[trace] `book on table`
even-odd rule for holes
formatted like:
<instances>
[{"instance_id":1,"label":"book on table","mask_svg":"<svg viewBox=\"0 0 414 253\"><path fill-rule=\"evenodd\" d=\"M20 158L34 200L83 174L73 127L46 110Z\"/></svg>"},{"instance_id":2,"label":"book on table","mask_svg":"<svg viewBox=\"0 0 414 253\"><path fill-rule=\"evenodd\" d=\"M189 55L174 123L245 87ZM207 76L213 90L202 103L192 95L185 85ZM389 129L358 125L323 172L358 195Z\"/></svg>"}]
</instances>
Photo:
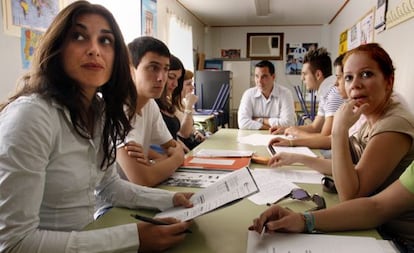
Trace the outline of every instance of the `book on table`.
<instances>
[{"instance_id":1,"label":"book on table","mask_svg":"<svg viewBox=\"0 0 414 253\"><path fill-rule=\"evenodd\" d=\"M224 170L234 170L246 167L250 165L251 156L253 155L253 151L235 150L206 149L202 149L195 152L193 156L187 156L181 168L192 169L190 168L199 169Z\"/></svg>"},{"instance_id":2,"label":"book on table","mask_svg":"<svg viewBox=\"0 0 414 253\"><path fill-rule=\"evenodd\" d=\"M249 166L250 164L251 157L201 157L189 156L185 158L183 165L182 163L181 168L192 169L200 169L221 170L235 170L243 168Z\"/></svg>"}]
</instances>

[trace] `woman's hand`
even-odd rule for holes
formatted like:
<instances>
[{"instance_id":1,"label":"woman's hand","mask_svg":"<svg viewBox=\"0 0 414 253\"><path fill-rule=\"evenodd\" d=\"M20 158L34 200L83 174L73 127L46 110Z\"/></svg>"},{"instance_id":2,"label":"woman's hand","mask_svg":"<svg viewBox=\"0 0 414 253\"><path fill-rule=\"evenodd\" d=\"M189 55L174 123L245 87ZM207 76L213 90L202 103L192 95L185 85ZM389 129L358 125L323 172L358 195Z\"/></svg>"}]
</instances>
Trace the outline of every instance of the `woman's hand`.
<instances>
[{"instance_id":1,"label":"woman's hand","mask_svg":"<svg viewBox=\"0 0 414 253\"><path fill-rule=\"evenodd\" d=\"M196 130L194 132L194 136L197 141L201 142L205 140L205 137L200 131Z\"/></svg>"},{"instance_id":2,"label":"woman's hand","mask_svg":"<svg viewBox=\"0 0 414 253\"><path fill-rule=\"evenodd\" d=\"M272 126L271 128L270 126L269 133L275 135L280 134L284 134L285 128L286 130L286 127L278 126Z\"/></svg>"},{"instance_id":3,"label":"woman's hand","mask_svg":"<svg viewBox=\"0 0 414 253\"><path fill-rule=\"evenodd\" d=\"M188 93L183 100L185 108L191 110L192 110L192 109L194 105L198 100L198 96L196 96L196 95L192 93Z\"/></svg>"},{"instance_id":4,"label":"woman's hand","mask_svg":"<svg viewBox=\"0 0 414 253\"><path fill-rule=\"evenodd\" d=\"M182 206L186 208L189 208L193 206L193 205L190 200L189 200L194 193L190 192L177 192L173 197L173 205L176 206Z\"/></svg>"},{"instance_id":5,"label":"woman's hand","mask_svg":"<svg viewBox=\"0 0 414 253\"><path fill-rule=\"evenodd\" d=\"M292 140L280 137L276 137L272 139L271 139L268 145L279 146L283 146L288 147L293 146Z\"/></svg>"},{"instance_id":6,"label":"woman's hand","mask_svg":"<svg viewBox=\"0 0 414 253\"><path fill-rule=\"evenodd\" d=\"M268 163L268 166L274 167L278 167L286 165L290 165L294 163L299 161L300 154L290 153L284 152L280 152L282 153L277 153L272 157L270 159Z\"/></svg>"},{"instance_id":7,"label":"woman's hand","mask_svg":"<svg viewBox=\"0 0 414 253\"><path fill-rule=\"evenodd\" d=\"M363 111L368 105L369 104L364 104L360 106L357 106L357 102L354 100L349 100L345 102L344 102L336 112L334 118L332 130L332 132L336 132L340 131L345 130L348 132L350 127L355 124L355 123L360 117Z\"/></svg>"},{"instance_id":8,"label":"woman's hand","mask_svg":"<svg viewBox=\"0 0 414 253\"><path fill-rule=\"evenodd\" d=\"M291 211L285 208L281 207L277 205L273 205L262 213L259 217L253 220L253 224L247 229L260 233L265 225L266 227L266 231L269 232L277 231L284 232L304 232L306 227L305 225L305 221L302 214Z\"/></svg>"}]
</instances>

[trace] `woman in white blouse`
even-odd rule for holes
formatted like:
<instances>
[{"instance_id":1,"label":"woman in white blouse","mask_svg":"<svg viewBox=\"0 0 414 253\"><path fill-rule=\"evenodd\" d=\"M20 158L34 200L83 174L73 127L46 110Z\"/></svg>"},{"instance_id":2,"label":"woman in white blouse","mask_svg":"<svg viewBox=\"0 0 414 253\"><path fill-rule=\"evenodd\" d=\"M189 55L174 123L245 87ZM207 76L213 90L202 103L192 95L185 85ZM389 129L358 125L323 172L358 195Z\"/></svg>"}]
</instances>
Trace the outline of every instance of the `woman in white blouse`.
<instances>
[{"instance_id":1,"label":"woman in white blouse","mask_svg":"<svg viewBox=\"0 0 414 253\"><path fill-rule=\"evenodd\" d=\"M131 128L129 121L136 105L136 91L130 74L128 50L125 45L119 28L111 13L103 7L83 1L76 1L60 12L44 35L36 51L31 71L23 77L21 87L0 109L0 252L113 252L166 250L186 238L184 232L190 224L169 218L164 221L175 224L159 226L143 222L127 224L93 231L79 231L92 221L95 209L106 204L131 208L142 207L164 209L175 205L192 206L188 199L191 193L175 193L136 185L120 179L114 167L117 140L122 140ZM131 109L126 116L123 112L124 107Z\"/></svg>"}]
</instances>

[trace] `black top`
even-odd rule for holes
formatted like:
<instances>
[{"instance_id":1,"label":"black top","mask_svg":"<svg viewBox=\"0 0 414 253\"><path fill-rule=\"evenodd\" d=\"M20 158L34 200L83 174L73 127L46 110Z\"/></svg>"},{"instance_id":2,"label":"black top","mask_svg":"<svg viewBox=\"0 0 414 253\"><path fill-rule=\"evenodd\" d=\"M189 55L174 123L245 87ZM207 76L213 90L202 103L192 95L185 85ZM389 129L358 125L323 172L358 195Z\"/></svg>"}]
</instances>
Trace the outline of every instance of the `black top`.
<instances>
[{"instance_id":1,"label":"black top","mask_svg":"<svg viewBox=\"0 0 414 253\"><path fill-rule=\"evenodd\" d=\"M168 129L174 140L177 140L177 134L181 127L179 119L174 115L175 116L170 116L166 114L161 111L162 116L164 121L167 126Z\"/></svg>"}]
</instances>

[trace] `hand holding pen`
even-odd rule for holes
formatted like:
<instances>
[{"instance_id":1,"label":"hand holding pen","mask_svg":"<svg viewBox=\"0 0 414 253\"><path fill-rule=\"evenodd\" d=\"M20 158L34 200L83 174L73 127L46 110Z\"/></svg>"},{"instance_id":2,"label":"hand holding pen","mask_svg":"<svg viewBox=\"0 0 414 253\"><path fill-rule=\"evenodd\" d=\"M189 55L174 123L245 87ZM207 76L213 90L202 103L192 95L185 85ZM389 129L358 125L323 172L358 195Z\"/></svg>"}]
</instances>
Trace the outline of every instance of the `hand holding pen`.
<instances>
[{"instance_id":1,"label":"hand holding pen","mask_svg":"<svg viewBox=\"0 0 414 253\"><path fill-rule=\"evenodd\" d=\"M191 231L188 229L192 222L179 222L173 218L153 219L149 217L131 214L135 218L144 221L137 223L139 246L138 252L159 252L164 251L182 242Z\"/></svg>"},{"instance_id":2,"label":"hand holding pen","mask_svg":"<svg viewBox=\"0 0 414 253\"><path fill-rule=\"evenodd\" d=\"M248 229L256 232L260 234L264 233L264 231L270 233L275 231L286 232L305 232L305 222L302 216L302 214L294 212L286 208L277 205L273 205L263 212L259 217L254 219L252 225Z\"/></svg>"},{"instance_id":3,"label":"hand holding pen","mask_svg":"<svg viewBox=\"0 0 414 253\"><path fill-rule=\"evenodd\" d=\"M144 216L137 214L131 214L131 216L138 220L139 220L156 225L171 225L175 223L170 223L162 220L150 218L151 217ZM182 232L186 233L192 233L192 231L187 228L187 229Z\"/></svg>"}]
</instances>

